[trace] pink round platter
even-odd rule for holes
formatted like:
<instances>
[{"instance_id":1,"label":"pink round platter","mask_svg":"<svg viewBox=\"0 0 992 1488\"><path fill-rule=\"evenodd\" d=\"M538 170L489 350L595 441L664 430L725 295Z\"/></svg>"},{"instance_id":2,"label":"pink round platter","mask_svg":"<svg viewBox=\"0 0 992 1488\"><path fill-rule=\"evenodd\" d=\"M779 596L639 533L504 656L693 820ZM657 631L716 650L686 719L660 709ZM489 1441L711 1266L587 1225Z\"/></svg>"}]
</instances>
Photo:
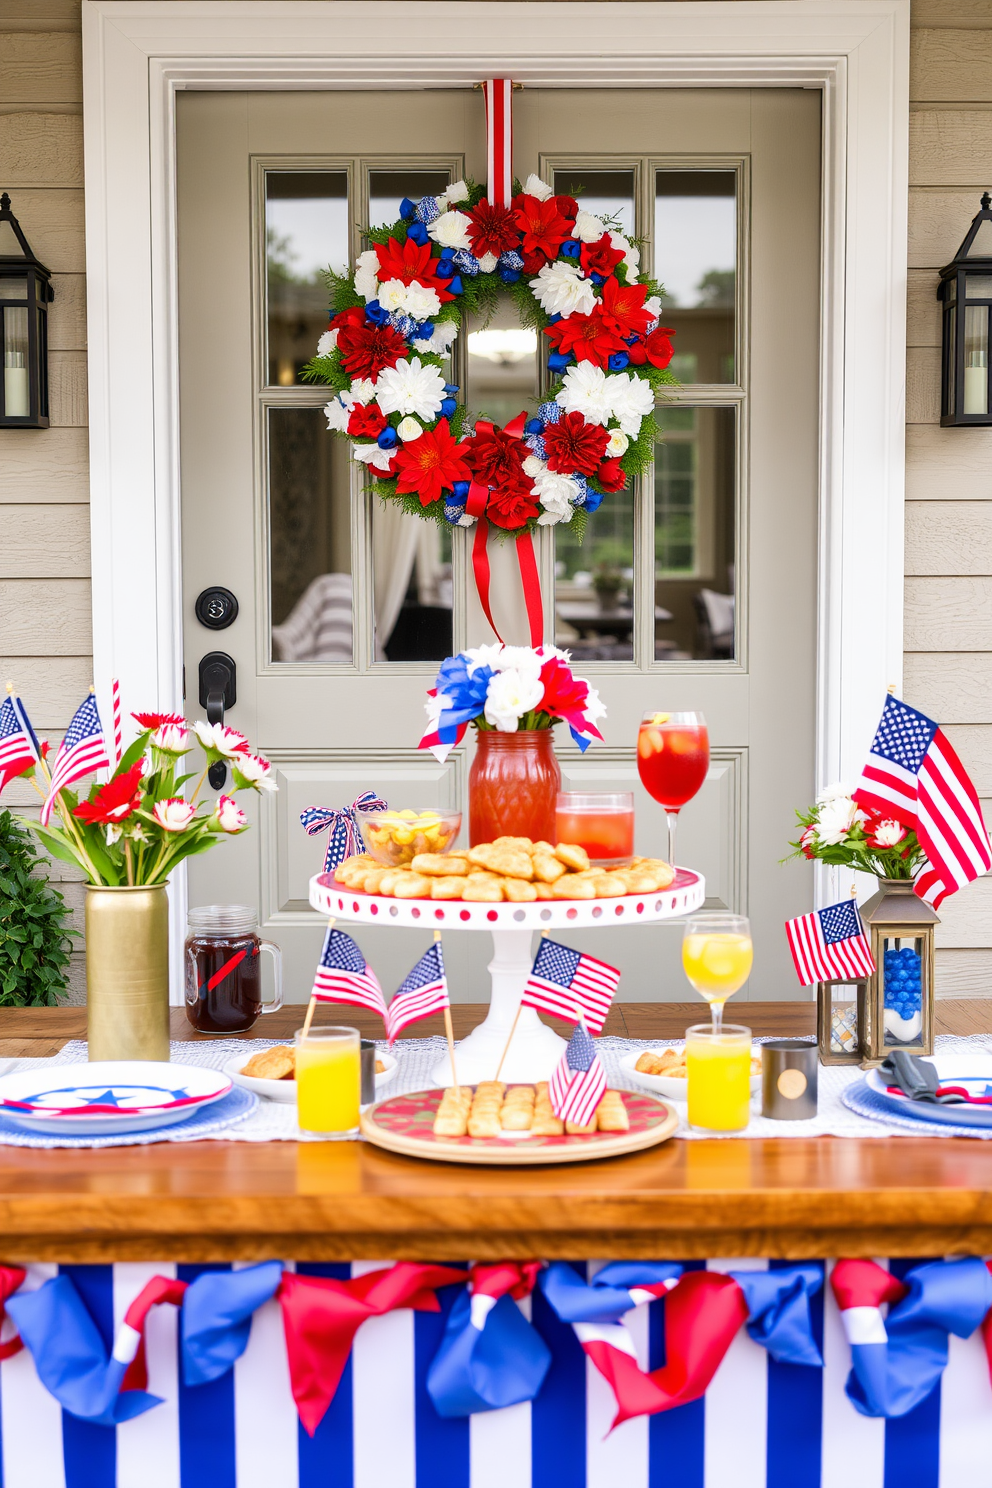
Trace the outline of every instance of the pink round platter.
<instances>
[{"instance_id":1,"label":"pink round platter","mask_svg":"<svg viewBox=\"0 0 992 1488\"><path fill-rule=\"evenodd\" d=\"M654 1097L625 1091L621 1092L631 1128L626 1132L536 1137L518 1135L494 1138L437 1138L431 1129L443 1092L433 1088L396 1096L370 1107L361 1117L361 1131L367 1140L390 1151L436 1161L489 1165L537 1165L596 1160L640 1150L665 1140L677 1130L678 1118L672 1106Z\"/></svg>"},{"instance_id":2,"label":"pink round platter","mask_svg":"<svg viewBox=\"0 0 992 1488\"><path fill-rule=\"evenodd\" d=\"M436 902L429 899L399 900L346 889L329 874L316 874L310 881L310 905L322 914L366 924L386 924L451 929L542 929L617 926L651 922L684 915L701 907L705 897L705 880L700 873L679 867L674 882L665 890L610 899L541 901L525 904L492 904L455 901Z\"/></svg>"}]
</instances>

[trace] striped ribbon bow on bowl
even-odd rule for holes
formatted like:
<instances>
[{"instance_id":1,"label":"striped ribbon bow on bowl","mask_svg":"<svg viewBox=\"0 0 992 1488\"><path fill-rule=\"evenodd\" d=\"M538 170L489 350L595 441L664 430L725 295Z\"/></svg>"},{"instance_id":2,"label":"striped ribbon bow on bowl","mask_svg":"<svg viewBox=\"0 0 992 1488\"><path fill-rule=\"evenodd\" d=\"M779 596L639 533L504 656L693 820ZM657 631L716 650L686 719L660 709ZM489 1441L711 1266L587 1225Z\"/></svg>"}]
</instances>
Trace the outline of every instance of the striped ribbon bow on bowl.
<instances>
[{"instance_id":1,"label":"striped ribbon bow on bowl","mask_svg":"<svg viewBox=\"0 0 992 1488\"><path fill-rule=\"evenodd\" d=\"M308 835L317 835L324 831L329 832L323 872L332 873L345 859L362 851L363 845L356 817L356 811L380 811L388 809L388 803L371 790L367 790L358 796L352 805L336 809L308 805L301 814L300 821Z\"/></svg>"}]
</instances>

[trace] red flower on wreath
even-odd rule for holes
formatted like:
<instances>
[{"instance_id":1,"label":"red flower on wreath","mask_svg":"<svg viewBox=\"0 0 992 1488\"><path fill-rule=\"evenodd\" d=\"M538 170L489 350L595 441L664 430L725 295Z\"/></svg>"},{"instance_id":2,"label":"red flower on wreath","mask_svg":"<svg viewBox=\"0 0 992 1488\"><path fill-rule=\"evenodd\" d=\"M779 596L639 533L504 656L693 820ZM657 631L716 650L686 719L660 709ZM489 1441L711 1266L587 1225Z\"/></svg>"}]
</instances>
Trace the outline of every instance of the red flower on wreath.
<instances>
[{"instance_id":1,"label":"red flower on wreath","mask_svg":"<svg viewBox=\"0 0 992 1488\"><path fill-rule=\"evenodd\" d=\"M395 470L398 477L397 494L415 493L424 507L440 499L445 488L450 489L456 481L467 481L471 479L471 472L465 459L463 446L452 436L447 419L441 418L432 430L425 430L421 436L397 449L395 456Z\"/></svg>"},{"instance_id":2,"label":"red flower on wreath","mask_svg":"<svg viewBox=\"0 0 992 1488\"><path fill-rule=\"evenodd\" d=\"M144 771L143 758L124 774L112 779L97 790L92 800L80 803L73 809L73 815L87 823L118 823L132 814L141 805L141 796L138 787Z\"/></svg>"},{"instance_id":3,"label":"red flower on wreath","mask_svg":"<svg viewBox=\"0 0 992 1488\"><path fill-rule=\"evenodd\" d=\"M484 427L480 422L473 437L465 442L464 447L466 461L476 481L496 491L505 490L522 491L529 495L533 481L523 473L522 463L529 451L522 441L507 434L505 430L494 427Z\"/></svg>"},{"instance_id":4,"label":"red flower on wreath","mask_svg":"<svg viewBox=\"0 0 992 1488\"><path fill-rule=\"evenodd\" d=\"M407 285L415 281L435 291L442 303L456 298L436 274L437 261L432 255L432 245L428 243L421 245L408 238L401 244L392 236L385 245L381 244L374 246L379 265L378 275L380 282L395 278Z\"/></svg>"},{"instance_id":5,"label":"red flower on wreath","mask_svg":"<svg viewBox=\"0 0 992 1488\"><path fill-rule=\"evenodd\" d=\"M521 247L524 254L542 254L546 260L555 259L562 243L571 233L571 223L559 212L555 197L544 201L529 195L521 195L514 200L515 219L523 234Z\"/></svg>"},{"instance_id":6,"label":"red flower on wreath","mask_svg":"<svg viewBox=\"0 0 992 1488\"><path fill-rule=\"evenodd\" d=\"M382 413L377 403L373 402L367 405L354 404L346 430L349 436L376 439L387 424L387 419Z\"/></svg>"},{"instance_id":7,"label":"red flower on wreath","mask_svg":"<svg viewBox=\"0 0 992 1488\"><path fill-rule=\"evenodd\" d=\"M595 474L596 483L605 493L614 493L622 491L625 487L627 478L618 458L609 458L600 464Z\"/></svg>"},{"instance_id":8,"label":"red flower on wreath","mask_svg":"<svg viewBox=\"0 0 992 1488\"><path fill-rule=\"evenodd\" d=\"M580 252L580 261L583 272L586 276L597 273L607 277L612 275L615 269L625 256L623 250L614 248L609 233L605 233L600 239L592 243L583 243Z\"/></svg>"},{"instance_id":9,"label":"red flower on wreath","mask_svg":"<svg viewBox=\"0 0 992 1488\"><path fill-rule=\"evenodd\" d=\"M643 307L648 294L648 286L640 284L622 285L614 276L605 281L602 291L601 306L604 316L625 338L634 334L643 335L653 318L650 311Z\"/></svg>"},{"instance_id":10,"label":"red flower on wreath","mask_svg":"<svg viewBox=\"0 0 992 1488\"><path fill-rule=\"evenodd\" d=\"M548 467L552 472L570 474L576 472L593 476L602 462L610 436L604 426L587 423L579 412L568 412L557 423L546 426L544 433Z\"/></svg>"},{"instance_id":11,"label":"red flower on wreath","mask_svg":"<svg viewBox=\"0 0 992 1488\"><path fill-rule=\"evenodd\" d=\"M467 214L472 222L468 230L473 254L480 258L488 252L498 257L503 253L517 248L520 235L512 209L494 205L484 198Z\"/></svg>"},{"instance_id":12,"label":"red flower on wreath","mask_svg":"<svg viewBox=\"0 0 992 1488\"><path fill-rule=\"evenodd\" d=\"M529 480L525 486L510 486L495 489L491 491L485 514L487 519L505 530L514 530L524 526L530 520L538 515L540 510L538 500L532 493Z\"/></svg>"},{"instance_id":13,"label":"red flower on wreath","mask_svg":"<svg viewBox=\"0 0 992 1488\"><path fill-rule=\"evenodd\" d=\"M551 198L560 214L573 224L577 217L579 208L578 203L573 197L565 195L559 195Z\"/></svg>"},{"instance_id":14,"label":"red flower on wreath","mask_svg":"<svg viewBox=\"0 0 992 1488\"><path fill-rule=\"evenodd\" d=\"M559 352L573 354L579 362L585 361L604 369L611 353L628 350L622 335L604 315L599 303L589 315L570 315L545 328L544 333Z\"/></svg>"},{"instance_id":15,"label":"red flower on wreath","mask_svg":"<svg viewBox=\"0 0 992 1488\"><path fill-rule=\"evenodd\" d=\"M636 342L628 347L631 362L637 365L643 365L645 361L649 361L656 367L663 369L669 365L673 354L671 336L675 333L673 328L665 328L659 326L642 341Z\"/></svg>"},{"instance_id":16,"label":"red flower on wreath","mask_svg":"<svg viewBox=\"0 0 992 1488\"><path fill-rule=\"evenodd\" d=\"M404 338L390 325L374 325L367 322L364 309L353 307L336 316L331 326L339 331L337 347L342 366L352 377L375 379L382 370L393 367L407 356L408 348Z\"/></svg>"}]
</instances>

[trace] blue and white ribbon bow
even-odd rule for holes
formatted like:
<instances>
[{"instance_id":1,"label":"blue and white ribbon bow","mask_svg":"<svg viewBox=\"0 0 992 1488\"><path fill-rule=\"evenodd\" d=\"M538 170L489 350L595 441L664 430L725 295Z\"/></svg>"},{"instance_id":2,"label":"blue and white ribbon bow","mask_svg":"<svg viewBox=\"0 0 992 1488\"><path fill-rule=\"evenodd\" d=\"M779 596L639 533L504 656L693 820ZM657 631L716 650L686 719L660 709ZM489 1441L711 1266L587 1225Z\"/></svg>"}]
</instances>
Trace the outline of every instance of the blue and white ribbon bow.
<instances>
[{"instance_id":1,"label":"blue and white ribbon bow","mask_svg":"<svg viewBox=\"0 0 992 1488\"><path fill-rule=\"evenodd\" d=\"M473 1265L468 1287L459 1293L449 1315L442 1343L427 1373L427 1388L439 1416L457 1419L534 1399L551 1365L551 1352L516 1304L532 1291L540 1264L510 1262L496 1265Z\"/></svg>"},{"instance_id":2,"label":"blue and white ribbon bow","mask_svg":"<svg viewBox=\"0 0 992 1488\"><path fill-rule=\"evenodd\" d=\"M332 873L345 859L362 851L362 842L355 811L379 811L388 809L388 803L371 790L362 793L350 806L337 809L313 806L306 807L299 818L308 835L317 835L325 830L329 832L323 872Z\"/></svg>"}]
</instances>

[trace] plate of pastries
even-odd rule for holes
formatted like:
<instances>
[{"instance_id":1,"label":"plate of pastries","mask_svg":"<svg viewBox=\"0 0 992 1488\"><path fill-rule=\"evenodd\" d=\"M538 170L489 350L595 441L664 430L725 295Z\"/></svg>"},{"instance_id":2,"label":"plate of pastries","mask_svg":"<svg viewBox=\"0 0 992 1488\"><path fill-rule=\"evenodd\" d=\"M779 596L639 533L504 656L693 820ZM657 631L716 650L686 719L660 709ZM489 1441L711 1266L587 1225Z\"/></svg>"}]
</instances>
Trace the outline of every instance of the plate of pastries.
<instances>
[{"instance_id":1,"label":"plate of pastries","mask_svg":"<svg viewBox=\"0 0 992 1488\"><path fill-rule=\"evenodd\" d=\"M655 1093L673 1099L686 1101L688 1097L688 1074L685 1049L684 1045L664 1047L660 1049L628 1052L620 1059L620 1067L629 1078ZM760 1046L752 1046L750 1085L752 1095L759 1089L761 1078L761 1065Z\"/></svg>"},{"instance_id":2,"label":"plate of pastries","mask_svg":"<svg viewBox=\"0 0 992 1488\"><path fill-rule=\"evenodd\" d=\"M366 853L347 858L336 870L334 881L353 892L399 899L423 899L482 903L593 900L652 893L669 888L676 876L672 867L660 859L635 857L622 867L607 869L593 867L584 848L575 844L553 844L524 837L504 837L466 849L415 854L409 863L387 868Z\"/></svg>"},{"instance_id":3,"label":"plate of pastries","mask_svg":"<svg viewBox=\"0 0 992 1488\"><path fill-rule=\"evenodd\" d=\"M246 1058L243 1052L236 1055L224 1065L224 1071L234 1083L258 1095L283 1103L296 1103L295 1062L295 1049L293 1045L275 1045ZM395 1076L398 1065L395 1056L377 1051L375 1064L377 1093Z\"/></svg>"},{"instance_id":4,"label":"plate of pastries","mask_svg":"<svg viewBox=\"0 0 992 1488\"><path fill-rule=\"evenodd\" d=\"M369 1141L393 1151L440 1161L498 1165L533 1165L593 1160L639 1150L668 1138L678 1126L677 1114L664 1102L646 1094L607 1089L587 1126L560 1121L552 1109L547 1081L519 1085L487 1080L476 1085L417 1091L383 1100L361 1114L361 1130Z\"/></svg>"}]
</instances>

